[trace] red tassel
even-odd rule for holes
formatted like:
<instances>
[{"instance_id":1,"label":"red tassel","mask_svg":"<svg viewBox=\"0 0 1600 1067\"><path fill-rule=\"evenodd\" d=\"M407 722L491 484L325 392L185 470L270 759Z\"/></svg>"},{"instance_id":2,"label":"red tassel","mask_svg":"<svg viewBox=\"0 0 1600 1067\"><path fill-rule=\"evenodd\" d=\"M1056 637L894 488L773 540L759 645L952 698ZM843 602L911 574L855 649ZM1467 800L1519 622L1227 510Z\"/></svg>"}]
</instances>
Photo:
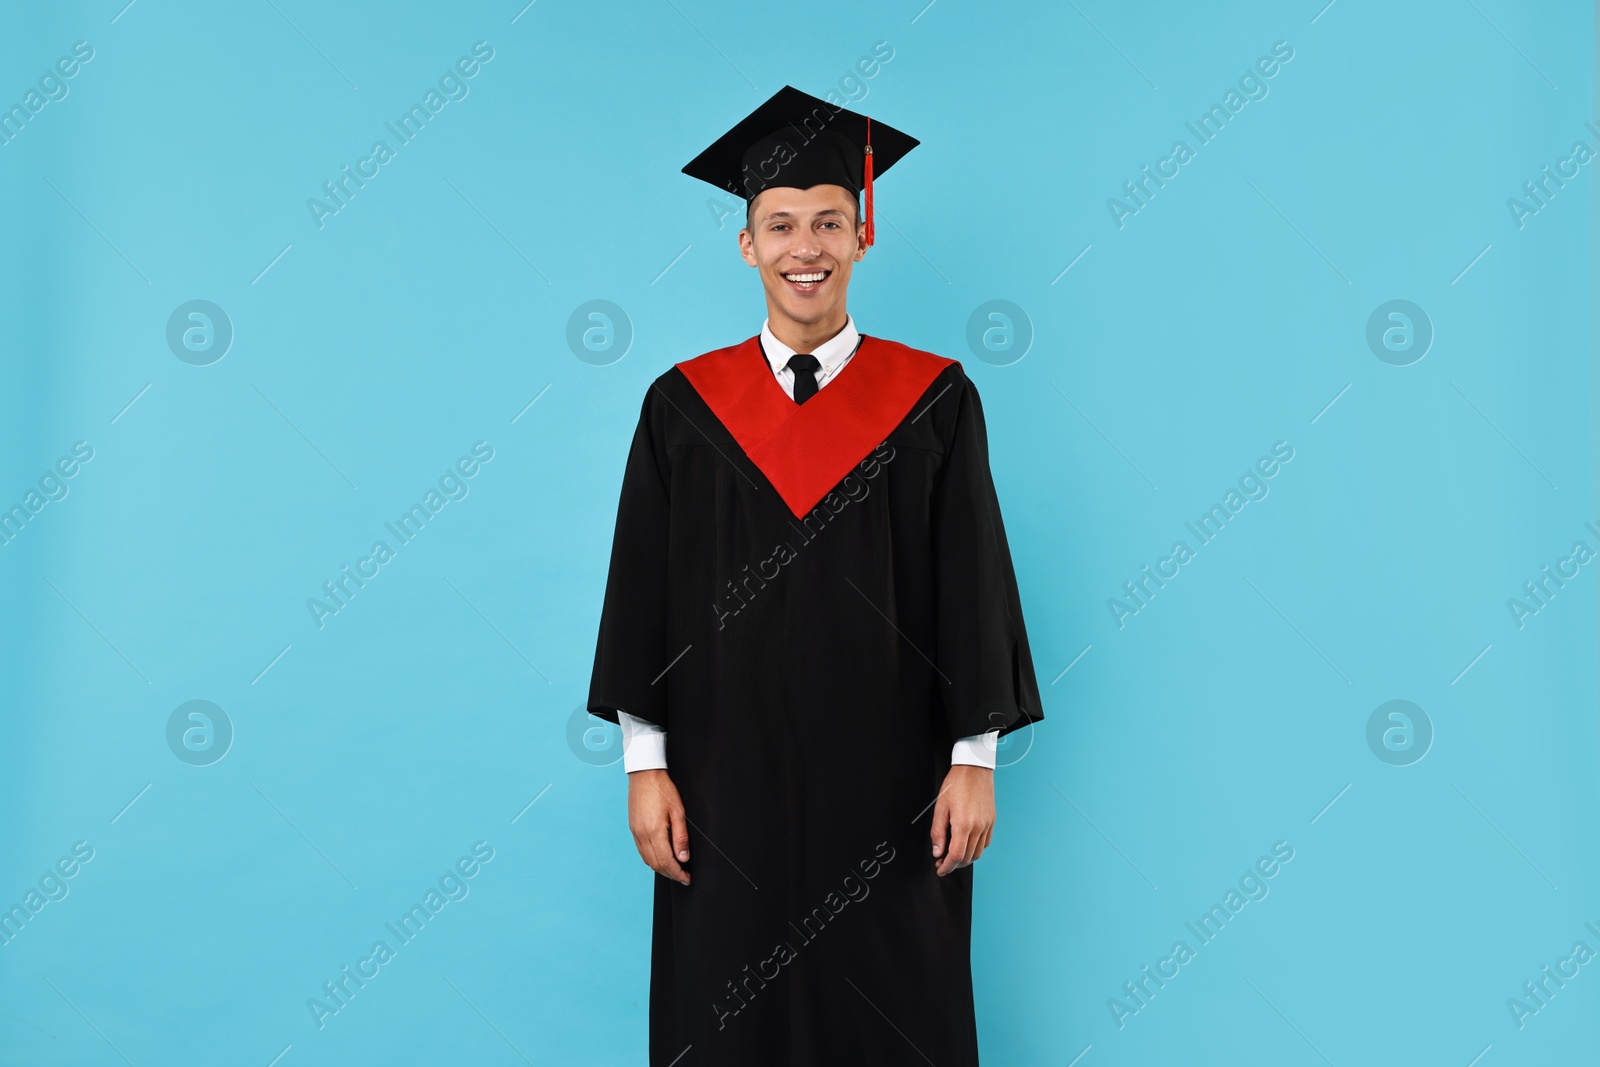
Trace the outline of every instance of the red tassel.
<instances>
[{"instance_id":1,"label":"red tassel","mask_svg":"<svg viewBox=\"0 0 1600 1067\"><path fill-rule=\"evenodd\" d=\"M866 229L865 234L865 244L870 247L874 243L875 235L873 215L873 152L870 142L870 118L867 118L867 141L864 152L864 205Z\"/></svg>"}]
</instances>

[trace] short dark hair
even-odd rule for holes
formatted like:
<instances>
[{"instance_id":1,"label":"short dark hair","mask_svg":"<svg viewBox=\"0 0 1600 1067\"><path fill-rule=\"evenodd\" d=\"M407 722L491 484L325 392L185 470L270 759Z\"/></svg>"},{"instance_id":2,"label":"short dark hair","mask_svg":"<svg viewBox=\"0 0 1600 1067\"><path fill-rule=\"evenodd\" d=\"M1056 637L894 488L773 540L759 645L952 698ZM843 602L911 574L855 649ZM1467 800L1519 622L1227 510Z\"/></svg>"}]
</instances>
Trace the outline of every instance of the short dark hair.
<instances>
[{"instance_id":1,"label":"short dark hair","mask_svg":"<svg viewBox=\"0 0 1600 1067\"><path fill-rule=\"evenodd\" d=\"M756 196L751 196L747 202L746 219L746 229L753 229L753 220L752 216L753 208L753 204ZM855 208L855 225L859 226L863 220L861 204L857 195L852 197Z\"/></svg>"}]
</instances>

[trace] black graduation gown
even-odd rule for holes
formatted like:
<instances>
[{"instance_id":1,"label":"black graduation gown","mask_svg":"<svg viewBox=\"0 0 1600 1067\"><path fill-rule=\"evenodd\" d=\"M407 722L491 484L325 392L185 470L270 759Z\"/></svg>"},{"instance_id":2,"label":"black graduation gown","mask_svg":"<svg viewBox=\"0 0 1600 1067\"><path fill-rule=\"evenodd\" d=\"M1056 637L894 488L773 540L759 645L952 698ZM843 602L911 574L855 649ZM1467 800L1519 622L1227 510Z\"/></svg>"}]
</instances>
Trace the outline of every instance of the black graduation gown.
<instances>
[{"instance_id":1,"label":"black graduation gown","mask_svg":"<svg viewBox=\"0 0 1600 1067\"><path fill-rule=\"evenodd\" d=\"M667 767L689 819L690 886L656 876L649 1006L651 1067L854 1064L968 1067L979 1063L969 956L974 867L937 877L929 841L932 810L957 738L995 729L1007 734L1043 718L1010 555L988 464L985 424L977 391L957 362L869 336L843 371L802 406L784 394L755 338L669 368L648 389L626 464L588 704L591 713L616 723L618 709L665 727Z\"/></svg>"}]
</instances>

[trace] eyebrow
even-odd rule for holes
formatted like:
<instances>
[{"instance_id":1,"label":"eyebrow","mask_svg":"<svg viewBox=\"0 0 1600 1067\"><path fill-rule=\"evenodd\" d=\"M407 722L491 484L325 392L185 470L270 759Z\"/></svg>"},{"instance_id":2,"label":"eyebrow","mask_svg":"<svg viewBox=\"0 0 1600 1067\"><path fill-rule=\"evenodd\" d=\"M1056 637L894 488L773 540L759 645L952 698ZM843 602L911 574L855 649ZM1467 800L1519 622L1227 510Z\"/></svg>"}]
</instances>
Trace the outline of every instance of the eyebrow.
<instances>
[{"instance_id":1,"label":"eyebrow","mask_svg":"<svg viewBox=\"0 0 1600 1067\"><path fill-rule=\"evenodd\" d=\"M771 212L762 218L763 222L775 219L792 219L796 217L793 213L785 211ZM839 209L825 209L816 213L813 217L818 218L829 216L844 216L844 212Z\"/></svg>"}]
</instances>

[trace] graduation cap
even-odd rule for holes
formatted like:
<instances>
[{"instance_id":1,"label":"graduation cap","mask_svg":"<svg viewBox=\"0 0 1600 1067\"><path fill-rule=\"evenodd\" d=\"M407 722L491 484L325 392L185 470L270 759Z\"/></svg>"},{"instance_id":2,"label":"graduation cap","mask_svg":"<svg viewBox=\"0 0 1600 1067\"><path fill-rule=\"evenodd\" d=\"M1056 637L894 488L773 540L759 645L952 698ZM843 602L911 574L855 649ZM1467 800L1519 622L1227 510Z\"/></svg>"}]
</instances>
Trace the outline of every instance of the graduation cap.
<instances>
[{"instance_id":1,"label":"graduation cap","mask_svg":"<svg viewBox=\"0 0 1600 1067\"><path fill-rule=\"evenodd\" d=\"M776 187L808 188L818 184L835 184L863 194L867 245L874 243L872 181L919 144L918 140L891 127L786 85L684 167L683 172L751 202L764 189Z\"/></svg>"}]
</instances>

